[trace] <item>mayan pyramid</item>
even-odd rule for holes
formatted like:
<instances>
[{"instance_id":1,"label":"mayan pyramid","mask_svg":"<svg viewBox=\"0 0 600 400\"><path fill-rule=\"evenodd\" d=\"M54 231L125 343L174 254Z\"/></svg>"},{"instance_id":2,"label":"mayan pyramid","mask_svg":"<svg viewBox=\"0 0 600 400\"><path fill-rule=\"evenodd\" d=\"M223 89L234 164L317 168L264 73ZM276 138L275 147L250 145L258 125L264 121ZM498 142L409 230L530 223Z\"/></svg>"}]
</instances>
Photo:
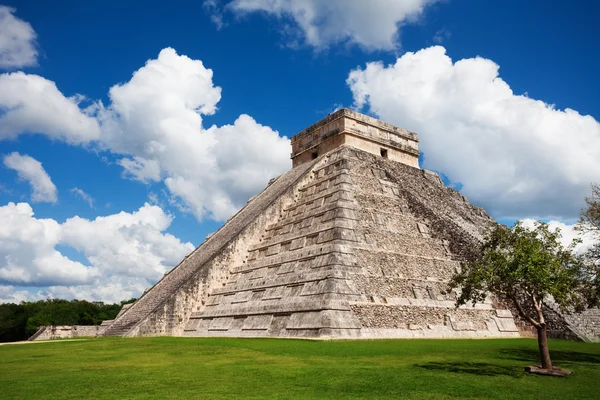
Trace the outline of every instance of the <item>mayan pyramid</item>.
<instances>
[{"instance_id":1,"label":"mayan pyramid","mask_svg":"<svg viewBox=\"0 0 600 400\"><path fill-rule=\"evenodd\" d=\"M419 168L418 138L416 134L351 110L341 109L292 137L292 169L275 179L232 218L114 320L103 324L105 336L140 336L163 335L186 336L368 338L419 337L511 337L519 335L512 313L493 300L473 306L455 308L456 293L446 293L446 283L458 267L463 253L482 240L483 234L493 221L482 209L472 205L457 191L444 185L437 174Z\"/></svg>"}]
</instances>

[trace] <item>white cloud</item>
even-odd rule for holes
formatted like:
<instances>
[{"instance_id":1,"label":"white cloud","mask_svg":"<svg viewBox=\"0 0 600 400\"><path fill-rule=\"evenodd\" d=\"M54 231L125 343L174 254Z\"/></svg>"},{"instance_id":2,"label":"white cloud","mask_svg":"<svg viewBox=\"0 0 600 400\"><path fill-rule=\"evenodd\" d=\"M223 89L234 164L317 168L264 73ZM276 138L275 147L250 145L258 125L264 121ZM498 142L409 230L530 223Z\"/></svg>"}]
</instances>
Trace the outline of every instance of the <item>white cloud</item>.
<instances>
[{"instance_id":1,"label":"white cloud","mask_svg":"<svg viewBox=\"0 0 600 400\"><path fill-rule=\"evenodd\" d=\"M175 202L184 201L183 208L191 211L199 220L204 218L225 219L246 203L246 199L264 187L269 179L289 169L289 141L270 128L260 124L247 115L241 115L233 124L205 129L202 125L202 115L213 115L221 98L221 88L213 84L213 71L205 68L202 62L178 54L172 48L165 48L160 54L134 73L129 82L113 86L109 93L110 103L106 106L100 101L82 110L79 106L81 96L65 98L52 82L38 76L19 73L0 75L0 106L7 110L0 118L0 139L14 137L25 132L38 133L73 144L87 145L123 156L117 163L122 166L126 177L148 183L164 180Z\"/></svg>"},{"instance_id":2,"label":"white cloud","mask_svg":"<svg viewBox=\"0 0 600 400\"><path fill-rule=\"evenodd\" d=\"M53 298L64 299L84 299L90 301L102 301L106 303L117 303L124 300L140 297L146 288L150 287L154 282L144 278L138 278L115 276L111 276L98 280L94 285L62 286L52 286L36 292L29 296L35 299Z\"/></svg>"},{"instance_id":3,"label":"white cloud","mask_svg":"<svg viewBox=\"0 0 600 400\"><path fill-rule=\"evenodd\" d=\"M558 221L547 221L548 226L551 231L555 231L556 229L560 229L561 235L561 240L562 246L569 247L574 239L580 239L583 241L576 245L574 249L575 253L583 253L589 248L597 242L596 238L590 233L582 233L576 230L575 231L576 224L568 224ZM533 229L535 225L536 220L527 218L521 221L526 228Z\"/></svg>"},{"instance_id":4,"label":"white cloud","mask_svg":"<svg viewBox=\"0 0 600 400\"><path fill-rule=\"evenodd\" d=\"M451 37L451 31L450 31L445 28L439 30L435 33L433 38L433 42L437 44L441 44L445 41Z\"/></svg>"},{"instance_id":5,"label":"white cloud","mask_svg":"<svg viewBox=\"0 0 600 400\"><path fill-rule=\"evenodd\" d=\"M367 50L392 50L399 47L399 27L406 23L413 22L422 15L425 8L437 0L330 0L326 1L316 0L234 0L228 4L228 8L239 14L258 12L264 12L285 21L291 20L296 28L300 31L301 38L309 45L319 49L325 48L333 44L342 43L356 44ZM290 27L284 24L283 31L289 31Z\"/></svg>"},{"instance_id":6,"label":"white cloud","mask_svg":"<svg viewBox=\"0 0 600 400\"><path fill-rule=\"evenodd\" d=\"M82 100L82 96L66 97L57 89L55 83L37 75L26 74L22 72L0 74L0 140L14 138L23 133L42 133L53 139L61 140L71 144L85 144L100 137L100 130L96 120L88 115L78 107Z\"/></svg>"},{"instance_id":7,"label":"white cloud","mask_svg":"<svg viewBox=\"0 0 600 400\"><path fill-rule=\"evenodd\" d=\"M64 297L108 301L116 301L140 295L145 287L155 282L195 247L190 243L183 243L172 235L164 232L172 222L172 217L164 213L161 208L146 204L133 213L123 212L90 220L78 217L69 218L61 224L52 219L39 219L34 217L32 207L28 203L9 204L0 208L0 282L4 287L16 285L38 287L48 287L30 296L43 297ZM62 254L57 246L67 246L79 252L90 265L85 265Z\"/></svg>"},{"instance_id":8,"label":"white cloud","mask_svg":"<svg viewBox=\"0 0 600 400\"><path fill-rule=\"evenodd\" d=\"M18 304L24 301L32 301L41 300L46 297L33 293L29 292L25 290L17 290L14 286L8 285L0 285L0 304L5 303L13 303Z\"/></svg>"},{"instance_id":9,"label":"white cloud","mask_svg":"<svg viewBox=\"0 0 600 400\"><path fill-rule=\"evenodd\" d=\"M170 267L178 263L188 253L195 248L190 242L184 244L171 234L163 233L170 225L173 217L164 213L160 207L146 204L137 211L132 213L122 212L104 217L98 217L92 221L77 216L66 220L62 225L61 243L66 244L84 254L91 264L105 273L131 277L143 277L157 279Z\"/></svg>"},{"instance_id":10,"label":"white cloud","mask_svg":"<svg viewBox=\"0 0 600 400\"><path fill-rule=\"evenodd\" d=\"M212 23L216 26L217 30L221 30L225 25L223 18L223 14L219 5L219 0L204 0L203 7L208 14L210 15L210 19Z\"/></svg>"},{"instance_id":11,"label":"white cloud","mask_svg":"<svg viewBox=\"0 0 600 400\"><path fill-rule=\"evenodd\" d=\"M94 208L94 200L92 196L91 196L81 189L75 187L71 189L70 188L70 192L74 194L75 196L80 198L84 201L87 202L90 208Z\"/></svg>"},{"instance_id":12,"label":"white cloud","mask_svg":"<svg viewBox=\"0 0 600 400\"><path fill-rule=\"evenodd\" d=\"M134 156L130 158L122 158L116 162L124 169L124 176L136 180L146 183L160 181L161 175L161 169L158 161L145 159L137 156Z\"/></svg>"},{"instance_id":13,"label":"white cloud","mask_svg":"<svg viewBox=\"0 0 600 400\"><path fill-rule=\"evenodd\" d=\"M37 61L37 52L35 44L36 34L30 24L14 16L15 9L5 6L0 5L0 68L16 68L36 65Z\"/></svg>"},{"instance_id":14,"label":"white cloud","mask_svg":"<svg viewBox=\"0 0 600 400\"><path fill-rule=\"evenodd\" d=\"M479 57L452 62L443 47L435 46L412 53L406 53L393 64L386 66L380 62L368 63L365 68L352 71L347 82L353 93L355 104L360 108L365 107L383 119L419 133L421 151L425 152L424 167L445 173L452 181L463 183L462 191L474 202L484 207L497 218L526 218L570 220L577 217L590 183L598 180L600 173L600 124L592 116L583 116L573 109L557 110L553 106L526 96L514 94L508 84L498 76L498 66L493 61Z\"/></svg>"},{"instance_id":15,"label":"white cloud","mask_svg":"<svg viewBox=\"0 0 600 400\"><path fill-rule=\"evenodd\" d=\"M16 171L20 179L26 181L31 185L33 192L31 198L31 202L44 202L57 203L57 189L40 162L33 158L27 155L21 155L18 153L14 152L4 157L4 163L6 167Z\"/></svg>"},{"instance_id":16,"label":"white cloud","mask_svg":"<svg viewBox=\"0 0 600 400\"><path fill-rule=\"evenodd\" d=\"M55 247L60 241L62 228L59 223L52 219L38 219L33 217L33 210L28 203L10 204L0 207L0 282L14 284L29 285L33 284L42 286L55 283L70 284L88 283L100 275L96 268L89 268L62 255Z\"/></svg>"},{"instance_id":17,"label":"white cloud","mask_svg":"<svg viewBox=\"0 0 600 400\"><path fill-rule=\"evenodd\" d=\"M156 60L149 60L144 67L135 72L129 82L111 87L109 95L111 103L107 108L99 104L98 117L102 124L101 146L115 153L130 156L119 161L129 177L145 182L158 181L162 177L172 194L183 201L198 219L208 217L221 220L228 217L245 204L246 199L265 186L269 179L289 169L289 143L287 138L278 136L277 132L259 124L251 117L243 114L231 125L206 129L202 127L202 115L210 115L216 112L216 106L221 97L221 88L213 85L212 70L205 68L201 61L179 55L172 49L163 49Z\"/></svg>"}]
</instances>

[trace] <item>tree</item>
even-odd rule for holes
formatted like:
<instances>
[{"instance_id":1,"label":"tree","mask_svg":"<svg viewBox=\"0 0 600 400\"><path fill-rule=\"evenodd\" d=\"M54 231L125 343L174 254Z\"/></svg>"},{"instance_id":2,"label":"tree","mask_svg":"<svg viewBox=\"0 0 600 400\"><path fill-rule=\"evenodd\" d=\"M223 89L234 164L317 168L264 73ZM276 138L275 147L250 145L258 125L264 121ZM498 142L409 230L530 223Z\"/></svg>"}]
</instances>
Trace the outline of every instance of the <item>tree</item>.
<instances>
[{"instance_id":1,"label":"tree","mask_svg":"<svg viewBox=\"0 0 600 400\"><path fill-rule=\"evenodd\" d=\"M581 231L590 233L597 239L596 243L589 248L586 254L589 261L597 265L600 264L600 184L591 184L591 196L585 198L586 206L582 211L577 229Z\"/></svg>"},{"instance_id":2,"label":"tree","mask_svg":"<svg viewBox=\"0 0 600 400\"><path fill-rule=\"evenodd\" d=\"M19 304L0 304L0 342L10 341L25 340L36 332L41 325L98 325L105 320L114 319L124 304L133 302L137 299L132 299L115 304L106 304L99 302L93 302L74 300L49 299L33 302L23 302Z\"/></svg>"},{"instance_id":3,"label":"tree","mask_svg":"<svg viewBox=\"0 0 600 400\"><path fill-rule=\"evenodd\" d=\"M562 311L580 311L597 300L597 294L594 270L582 257L573 253L572 248L578 241L577 239L566 249L560 242L560 230L550 231L547 224L537 221L533 229L528 229L518 222L511 228L501 225L496 225L479 249L476 249L472 259L464 263L460 271L451 279L450 288L459 288L460 292L456 304L458 306L471 302L482 302L491 293L512 304L522 318L532 324L536 328L541 365L543 369L553 369L547 341L547 320L544 314L544 301L552 298Z\"/></svg>"}]
</instances>

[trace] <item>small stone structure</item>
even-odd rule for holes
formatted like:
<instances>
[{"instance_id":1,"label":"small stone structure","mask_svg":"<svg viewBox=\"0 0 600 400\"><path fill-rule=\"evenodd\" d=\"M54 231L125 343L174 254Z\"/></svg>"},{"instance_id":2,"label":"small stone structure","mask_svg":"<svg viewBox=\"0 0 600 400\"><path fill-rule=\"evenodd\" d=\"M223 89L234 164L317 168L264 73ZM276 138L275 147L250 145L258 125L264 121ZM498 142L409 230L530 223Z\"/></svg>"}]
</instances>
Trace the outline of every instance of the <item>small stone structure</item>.
<instances>
[{"instance_id":1,"label":"small stone structure","mask_svg":"<svg viewBox=\"0 0 600 400\"><path fill-rule=\"evenodd\" d=\"M346 145L408 165L419 168L418 136L414 133L368 116L348 109L341 109L309 127L292 137L291 141L292 149L292 159L293 167L306 163L331 150Z\"/></svg>"},{"instance_id":2,"label":"small stone structure","mask_svg":"<svg viewBox=\"0 0 600 400\"><path fill-rule=\"evenodd\" d=\"M416 134L347 109L341 109L292 137L292 170L275 179L224 225L112 321L105 321L99 334L106 336L190 336L363 338L518 337L519 331L511 311L491 297L483 303L455 308L456 292L447 292L447 283L469 251L483 240L483 235L493 222L483 209L471 205L458 191L444 186L438 174L418 168L418 140ZM563 323L560 329L570 329L568 323Z\"/></svg>"},{"instance_id":3,"label":"small stone structure","mask_svg":"<svg viewBox=\"0 0 600 400\"><path fill-rule=\"evenodd\" d=\"M51 325L41 326L28 340L32 341L37 340L63 339L67 338L86 337L92 337L101 336L106 328L107 328L112 324L114 320L106 320L101 323L101 325ZM132 304L124 304L117 316L118 317L123 314Z\"/></svg>"},{"instance_id":4,"label":"small stone structure","mask_svg":"<svg viewBox=\"0 0 600 400\"><path fill-rule=\"evenodd\" d=\"M93 337L98 336L101 332L101 326L67 325L48 325L46 326L41 326L36 333L29 338L29 340L40 340L61 339L81 337Z\"/></svg>"}]
</instances>

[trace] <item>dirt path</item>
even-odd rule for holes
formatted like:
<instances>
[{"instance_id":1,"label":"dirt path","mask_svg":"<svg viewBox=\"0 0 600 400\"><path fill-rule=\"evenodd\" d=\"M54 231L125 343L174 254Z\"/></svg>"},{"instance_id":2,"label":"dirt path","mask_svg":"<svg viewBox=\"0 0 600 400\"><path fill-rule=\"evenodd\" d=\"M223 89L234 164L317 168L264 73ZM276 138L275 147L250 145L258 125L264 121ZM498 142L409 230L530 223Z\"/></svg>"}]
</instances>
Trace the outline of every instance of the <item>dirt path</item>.
<instances>
[{"instance_id":1,"label":"dirt path","mask_svg":"<svg viewBox=\"0 0 600 400\"><path fill-rule=\"evenodd\" d=\"M55 340L57 339L53 340L28 341L6 342L0 343L0 346L5 345L13 345L24 344L43 343L53 343L71 341L77 341L90 340L88 339L61 339Z\"/></svg>"}]
</instances>

